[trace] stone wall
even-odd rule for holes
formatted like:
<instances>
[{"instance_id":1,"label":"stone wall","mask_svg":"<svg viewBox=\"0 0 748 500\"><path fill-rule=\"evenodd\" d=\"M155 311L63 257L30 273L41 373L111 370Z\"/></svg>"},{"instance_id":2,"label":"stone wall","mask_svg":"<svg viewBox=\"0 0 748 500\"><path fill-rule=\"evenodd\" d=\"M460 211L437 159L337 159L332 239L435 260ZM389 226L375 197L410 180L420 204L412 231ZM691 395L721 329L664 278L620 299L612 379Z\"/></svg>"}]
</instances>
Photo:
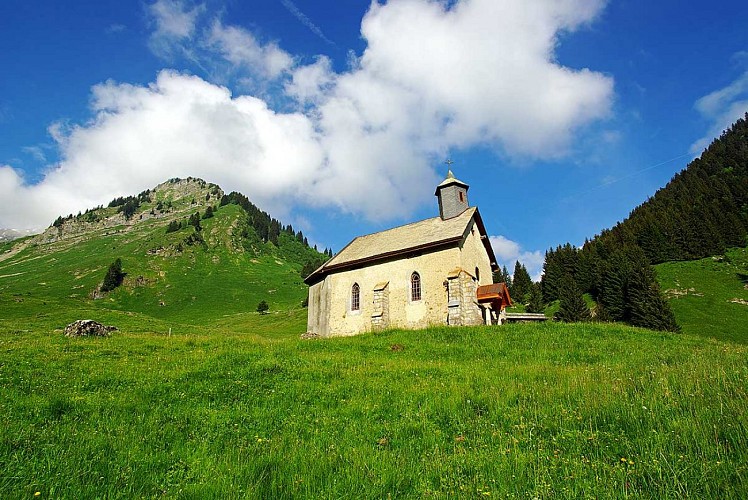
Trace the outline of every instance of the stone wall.
<instances>
[{"instance_id":1,"label":"stone wall","mask_svg":"<svg viewBox=\"0 0 748 500\"><path fill-rule=\"evenodd\" d=\"M449 298L448 305L448 324L454 326L461 326L478 325L483 324L483 320L482 311L477 302L477 288L478 284L472 275L461 269L459 271L451 274L448 279L448 294Z\"/></svg>"},{"instance_id":2,"label":"stone wall","mask_svg":"<svg viewBox=\"0 0 748 500\"><path fill-rule=\"evenodd\" d=\"M371 317L372 330L382 330L388 328L390 323L389 310L389 283L387 282L376 286L373 293L373 307L374 311Z\"/></svg>"}]
</instances>

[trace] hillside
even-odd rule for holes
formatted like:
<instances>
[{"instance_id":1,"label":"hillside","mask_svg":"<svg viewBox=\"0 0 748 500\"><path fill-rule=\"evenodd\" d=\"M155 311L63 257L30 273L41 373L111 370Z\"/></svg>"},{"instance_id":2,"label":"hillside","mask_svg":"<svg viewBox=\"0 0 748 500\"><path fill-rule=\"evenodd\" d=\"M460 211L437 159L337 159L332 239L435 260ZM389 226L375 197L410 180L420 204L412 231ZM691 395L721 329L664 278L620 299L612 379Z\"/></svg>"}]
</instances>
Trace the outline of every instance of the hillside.
<instances>
[{"instance_id":1,"label":"hillside","mask_svg":"<svg viewBox=\"0 0 748 500\"><path fill-rule=\"evenodd\" d=\"M79 315L118 311L164 321L170 324L203 324L233 315L253 314L260 299L268 302L271 313L298 311L307 292L301 274L302 268L325 258L286 227L275 235L276 244L260 237L254 227L258 225L244 208L232 202L237 196L225 196L218 186L196 179L173 179L135 197L113 200L109 207L100 207L75 216L61 217L42 234L0 245L0 302L4 312L0 321L12 322L48 311L65 311L65 321L79 319ZM109 293L96 293L109 266L117 258L121 259L126 275L122 286ZM265 215L261 223L281 225ZM204 218L207 211L212 217Z\"/></svg>"},{"instance_id":2,"label":"hillside","mask_svg":"<svg viewBox=\"0 0 748 500\"><path fill-rule=\"evenodd\" d=\"M547 304L560 298L564 290L577 289L576 294L589 293L597 304L595 312L598 319L624 322L653 329L676 331L681 317L691 313L681 308L680 315L674 315L671 306L682 303L666 301L650 265L670 261L683 261L721 255L729 248L746 246L748 233L748 113L709 146L702 154L646 202L634 209L628 218L586 242L580 250L568 244L546 251L542 281L543 298ZM678 289L677 283L673 282L670 288Z\"/></svg>"},{"instance_id":3,"label":"hillside","mask_svg":"<svg viewBox=\"0 0 748 500\"><path fill-rule=\"evenodd\" d=\"M658 280L684 332L698 335L748 344L748 248L730 249L723 255L693 261L664 263L656 266Z\"/></svg>"}]
</instances>

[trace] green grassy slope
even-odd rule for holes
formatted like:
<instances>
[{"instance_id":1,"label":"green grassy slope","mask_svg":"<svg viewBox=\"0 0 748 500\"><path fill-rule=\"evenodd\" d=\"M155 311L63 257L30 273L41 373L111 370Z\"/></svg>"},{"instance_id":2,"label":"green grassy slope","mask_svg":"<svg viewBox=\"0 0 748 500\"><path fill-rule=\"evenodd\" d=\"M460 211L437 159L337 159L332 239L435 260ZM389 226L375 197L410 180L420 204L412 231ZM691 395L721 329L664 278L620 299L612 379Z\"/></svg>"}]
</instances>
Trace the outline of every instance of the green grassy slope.
<instances>
[{"instance_id":1,"label":"green grassy slope","mask_svg":"<svg viewBox=\"0 0 748 500\"><path fill-rule=\"evenodd\" d=\"M250 333L234 333L234 325L191 329L171 336L154 334L137 320L111 338L69 339L40 327L31 332L0 331L0 496L6 498L39 496L63 498L122 497L239 498L418 498L422 497L623 498L744 498L748 492L748 367L746 346L685 335L655 333L616 325L513 325L497 328L443 328L414 332L390 332L322 341L303 341L286 325L271 316L258 318Z\"/></svg>"},{"instance_id":2,"label":"green grassy slope","mask_svg":"<svg viewBox=\"0 0 748 500\"><path fill-rule=\"evenodd\" d=\"M143 205L138 213L147 214L159 202L169 201L171 209L160 217L146 217L136 223L128 223L123 219L120 224L88 227L83 231L52 242L44 237L29 239L0 247L0 324L11 330L28 319L54 313L58 320L52 327L61 328L68 322L85 317L94 319L129 315L160 322L162 330L181 325L207 325L237 316L252 317L260 300L268 301L271 314L304 315L300 305L307 293L300 274L304 262L319 255L287 234L280 234L278 246L260 241L247 225L246 214L240 207L230 204L217 209L214 217L202 221L201 241L194 241L196 232L192 226L166 234L166 227L171 220L183 220L196 211L204 212L205 205L193 202L195 197L202 200L204 193L200 189L176 196L167 190L157 192L152 201ZM123 286L96 301L90 297L92 291L101 283L107 268L117 258L121 258L127 275ZM108 220L116 215L116 208L104 208L95 212L97 218ZM305 327L297 322L301 334Z\"/></svg>"},{"instance_id":3,"label":"green grassy slope","mask_svg":"<svg viewBox=\"0 0 748 500\"><path fill-rule=\"evenodd\" d=\"M284 233L278 247L261 241L247 227L246 214L235 204L218 208L214 218L202 221L202 243L194 241L192 227L166 234L167 223L205 209L204 192L167 186L141 207L138 224L116 219L116 209L104 208L91 217L98 221L49 244L55 233L0 246L0 498L136 498L291 498L551 497L746 498L748 489L748 346L731 340L745 341L745 305L729 302L733 298L748 299L740 279L748 261L745 250L730 252L725 261L667 264L657 268L665 289L688 290L688 294L672 300L685 334L667 334L609 324L564 325L554 323L386 332L324 341L300 341L307 322L300 268L313 251ZM120 328L111 338L66 339L61 332L67 322L88 317ZM117 256L128 274L122 287L98 300L89 297ZM727 317L722 325L700 313L702 307ZM259 299L270 303L270 315L255 313ZM163 214L154 209L159 201L172 205Z\"/></svg>"},{"instance_id":4,"label":"green grassy slope","mask_svg":"<svg viewBox=\"0 0 748 500\"><path fill-rule=\"evenodd\" d=\"M730 249L724 256L693 261L664 263L656 266L658 280L672 307L678 321L684 332L744 343L748 343L748 249Z\"/></svg>"}]
</instances>

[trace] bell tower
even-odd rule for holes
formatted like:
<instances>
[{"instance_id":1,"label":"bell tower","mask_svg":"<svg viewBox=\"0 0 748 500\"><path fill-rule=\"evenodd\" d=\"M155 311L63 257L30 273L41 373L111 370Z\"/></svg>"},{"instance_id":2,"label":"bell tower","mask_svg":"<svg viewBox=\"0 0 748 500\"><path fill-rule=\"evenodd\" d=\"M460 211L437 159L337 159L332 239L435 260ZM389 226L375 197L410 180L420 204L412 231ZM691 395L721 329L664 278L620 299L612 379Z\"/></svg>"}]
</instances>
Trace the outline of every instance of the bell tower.
<instances>
[{"instance_id":1,"label":"bell tower","mask_svg":"<svg viewBox=\"0 0 748 500\"><path fill-rule=\"evenodd\" d=\"M447 175L447 178L438 185L436 189L435 195L438 199L440 216L443 221L460 215L469 207L467 193L469 186L463 182L455 178L450 168ZM451 165L451 160L447 160L447 164Z\"/></svg>"}]
</instances>

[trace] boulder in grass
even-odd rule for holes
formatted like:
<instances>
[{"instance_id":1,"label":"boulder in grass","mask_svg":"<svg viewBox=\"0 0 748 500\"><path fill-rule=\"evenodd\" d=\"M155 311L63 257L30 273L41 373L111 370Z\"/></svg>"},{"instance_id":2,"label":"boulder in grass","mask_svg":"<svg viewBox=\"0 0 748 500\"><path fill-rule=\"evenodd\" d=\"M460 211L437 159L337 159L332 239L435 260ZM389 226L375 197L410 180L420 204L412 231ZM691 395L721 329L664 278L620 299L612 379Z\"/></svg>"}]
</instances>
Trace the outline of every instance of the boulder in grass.
<instances>
[{"instance_id":1,"label":"boulder in grass","mask_svg":"<svg viewBox=\"0 0 748 500\"><path fill-rule=\"evenodd\" d=\"M78 320L66 326L64 334L68 337L91 336L96 336L109 337L112 331L116 331L118 329L113 326L107 326L92 320Z\"/></svg>"}]
</instances>

